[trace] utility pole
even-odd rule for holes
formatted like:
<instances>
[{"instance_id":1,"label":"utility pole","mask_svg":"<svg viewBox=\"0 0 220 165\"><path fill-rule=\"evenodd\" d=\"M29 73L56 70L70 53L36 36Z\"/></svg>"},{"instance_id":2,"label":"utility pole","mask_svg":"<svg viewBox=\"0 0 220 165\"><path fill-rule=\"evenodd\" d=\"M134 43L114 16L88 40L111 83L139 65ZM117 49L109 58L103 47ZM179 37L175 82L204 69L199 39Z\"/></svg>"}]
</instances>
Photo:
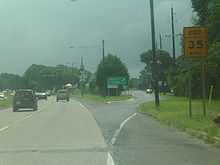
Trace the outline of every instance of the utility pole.
<instances>
[{"instance_id":1,"label":"utility pole","mask_svg":"<svg viewBox=\"0 0 220 165\"><path fill-rule=\"evenodd\" d=\"M104 62L105 54L105 40L102 40L102 56Z\"/></svg>"},{"instance_id":2,"label":"utility pole","mask_svg":"<svg viewBox=\"0 0 220 165\"><path fill-rule=\"evenodd\" d=\"M104 64L105 56L105 40L102 40L102 53L103 63L103 67L105 63ZM106 96L107 92L107 88L106 83L107 85L107 80L104 80L104 98Z\"/></svg>"},{"instance_id":3,"label":"utility pole","mask_svg":"<svg viewBox=\"0 0 220 165\"><path fill-rule=\"evenodd\" d=\"M81 58L80 72L80 82L81 96L85 95L84 94L84 86L85 76L85 72L83 71L85 71L83 59L83 55Z\"/></svg>"},{"instance_id":4,"label":"utility pole","mask_svg":"<svg viewBox=\"0 0 220 165\"><path fill-rule=\"evenodd\" d=\"M74 74L74 62L72 62L72 77Z\"/></svg>"},{"instance_id":5,"label":"utility pole","mask_svg":"<svg viewBox=\"0 0 220 165\"><path fill-rule=\"evenodd\" d=\"M162 35L160 33L159 37L160 45L160 50L164 49L163 48L162 39Z\"/></svg>"},{"instance_id":6,"label":"utility pole","mask_svg":"<svg viewBox=\"0 0 220 165\"><path fill-rule=\"evenodd\" d=\"M175 66L176 60L176 54L175 39L175 33L174 18L174 10L172 6L171 8L171 17L172 31L172 43L173 49L172 47L173 51L173 63Z\"/></svg>"},{"instance_id":7,"label":"utility pole","mask_svg":"<svg viewBox=\"0 0 220 165\"><path fill-rule=\"evenodd\" d=\"M155 33L155 29L154 12L154 4L153 0L150 0L150 6L151 22L151 26L152 40L152 44L153 60L153 66L152 70L154 85L155 102L155 104L158 108L160 104L159 93L158 76L157 58L156 57L156 50Z\"/></svg>"}]
</instances>

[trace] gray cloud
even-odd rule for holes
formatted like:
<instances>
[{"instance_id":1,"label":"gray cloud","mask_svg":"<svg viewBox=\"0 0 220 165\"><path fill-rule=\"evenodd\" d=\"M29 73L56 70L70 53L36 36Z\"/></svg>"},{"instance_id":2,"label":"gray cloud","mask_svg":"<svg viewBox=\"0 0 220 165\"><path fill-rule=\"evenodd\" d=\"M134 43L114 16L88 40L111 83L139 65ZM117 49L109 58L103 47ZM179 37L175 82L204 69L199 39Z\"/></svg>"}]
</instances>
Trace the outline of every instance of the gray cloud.
<instances>
[{"instance_id":1,"label":"gray cloud","mask_svg":"<svg viewBox=\"0 0 220 165\"><path fill-rule=\"evenodd\" d=\"M113 0L109 1L105 0L80 0L73 2L66 0L14 0L0 2L0 18L1 22L0 31L0 72L10 72L22 74L28 66L34 63L52 65L63 64L74 61L75 66L79 66L81 55L85 58L86 67L92 71L95 71L101 57L101 48L75 49L69 49L69 45L80 46L100 45L102 39L106 39L106 51L110 53L117 54L127 65L132 76L136 76L144 66L139 59L139 54L145 50L150 49L151 45L149 5L148 0ZM182 27L191 25L191 17L192 13L190 0L155 0L155 13L156 17L157 33L170 34L170 8L173 4L176 14L176 23L177 33L181 33ZM170 51L170 44L169 39L164 39L164 48Z\"/></svg>"}]
</instances>

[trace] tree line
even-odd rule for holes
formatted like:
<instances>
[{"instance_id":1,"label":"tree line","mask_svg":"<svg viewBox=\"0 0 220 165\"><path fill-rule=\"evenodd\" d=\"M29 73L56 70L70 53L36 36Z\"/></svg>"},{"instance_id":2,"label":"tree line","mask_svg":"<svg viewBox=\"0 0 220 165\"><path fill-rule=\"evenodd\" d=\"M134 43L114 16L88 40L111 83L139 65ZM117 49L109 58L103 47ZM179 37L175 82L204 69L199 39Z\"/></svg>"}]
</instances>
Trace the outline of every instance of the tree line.
<instances>
[{"instance_id":1,"label":"tree line","mask_svg":"<svg viewBox=\"0 0 220 165\"><path fill-rule=\"evenodd\" d=\"M6 73L0 73L0 90L6 89L10 89L14 90L24 88L32 89L37 90L57 89L62 88L63 85L69 83L76 85L80 88L80 83L82 83L80 79L82 72L80 69L66 66L64 65L51 66L39 65L33 64L28 68L22 76ZM128 69L124 63L120 59L117 55L108 54L105 58L101 60L99 64L95 73L92 73L84 69L85 78L86 77L83 83L85 88L91 93L106 95L107 93L107 79L111 77L125 77L129 79Z\"/></svg>"},{"instance_id":2,"label":"tree line","mask_svg":"<svg viewBox=\"0 0 220 165\"><path fill-rule=\"evenodd\" d=\"M33 64L28 68L22 76L14 74L5 73L1 73L0 76L0 88L1 90L6 89L10 89L14 90L23 88L27 88L37 90L60 88L65 84L68 83L77 84L79 81L79 77L80 73L79 69L75 68L73 68L63 65L53 66L49 66L39 65Z\"/></svg>"}]
</instances>

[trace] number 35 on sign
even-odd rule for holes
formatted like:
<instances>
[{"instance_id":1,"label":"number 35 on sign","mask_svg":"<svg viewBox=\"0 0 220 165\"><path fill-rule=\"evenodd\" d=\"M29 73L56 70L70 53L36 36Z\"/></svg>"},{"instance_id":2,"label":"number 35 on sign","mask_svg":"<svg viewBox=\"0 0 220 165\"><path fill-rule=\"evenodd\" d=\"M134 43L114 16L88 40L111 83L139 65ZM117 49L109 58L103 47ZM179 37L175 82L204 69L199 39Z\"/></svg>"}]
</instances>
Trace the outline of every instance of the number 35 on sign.
<instances>
[{"instance_id":1,"label":"number 35 on sign","mask_svg":"<svg viewBox=\"0 0 220 165\"><path fill-rule=\"evenodd\" d=\"M208 55L208 29L203 27L185 27L184 30L183 34L184 40L184 52L185 56L190 58L190 57L194 58L195 57L201 58L209 56Z\"/></svg>"}]
</instances>

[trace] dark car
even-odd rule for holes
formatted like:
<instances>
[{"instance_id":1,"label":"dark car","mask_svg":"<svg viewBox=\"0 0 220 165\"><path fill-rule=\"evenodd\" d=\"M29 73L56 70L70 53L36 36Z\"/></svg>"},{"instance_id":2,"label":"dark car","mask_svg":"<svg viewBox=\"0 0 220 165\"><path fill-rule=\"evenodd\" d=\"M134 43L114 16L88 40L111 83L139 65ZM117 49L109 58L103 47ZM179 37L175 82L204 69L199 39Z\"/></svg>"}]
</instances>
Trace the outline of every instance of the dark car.
<instances>
[{"instance_id":1,"label":"dark car","mask_svg":"<svg viewBox=\"0 0 220 165\"><path fill-rule=\"evenodd\" d=\"M35 94L38 100L45 99L43 100L47 100L47 95L46 91L37 91Z\"/></svg>"},{"instance_id":2,"label":"dark car","mask_svg":"<svg viewBox=\"0 0 220 165\"><path fill-rule=\"evenodd\" d=\"M20 109L29 109L29 108L33 110L34 111L38 110L37 109L37 99L35 95L33 90L25 89L20 89L22 90L17 90L14 97L13 102L13 111L15 112L19 110Z\"/></svg>"},{"instance_id":3,"label":"dark car","mask_svg":"<svg viewBox=\"0 0 220 165\"><path fill-rule=\"evenodd\" d=\"M58 90L57 93L56 101L58 102L60 100L64 100L69 101L69 94L67 90L63 89L64 90Z\"/></svg>"}]
</instances>

